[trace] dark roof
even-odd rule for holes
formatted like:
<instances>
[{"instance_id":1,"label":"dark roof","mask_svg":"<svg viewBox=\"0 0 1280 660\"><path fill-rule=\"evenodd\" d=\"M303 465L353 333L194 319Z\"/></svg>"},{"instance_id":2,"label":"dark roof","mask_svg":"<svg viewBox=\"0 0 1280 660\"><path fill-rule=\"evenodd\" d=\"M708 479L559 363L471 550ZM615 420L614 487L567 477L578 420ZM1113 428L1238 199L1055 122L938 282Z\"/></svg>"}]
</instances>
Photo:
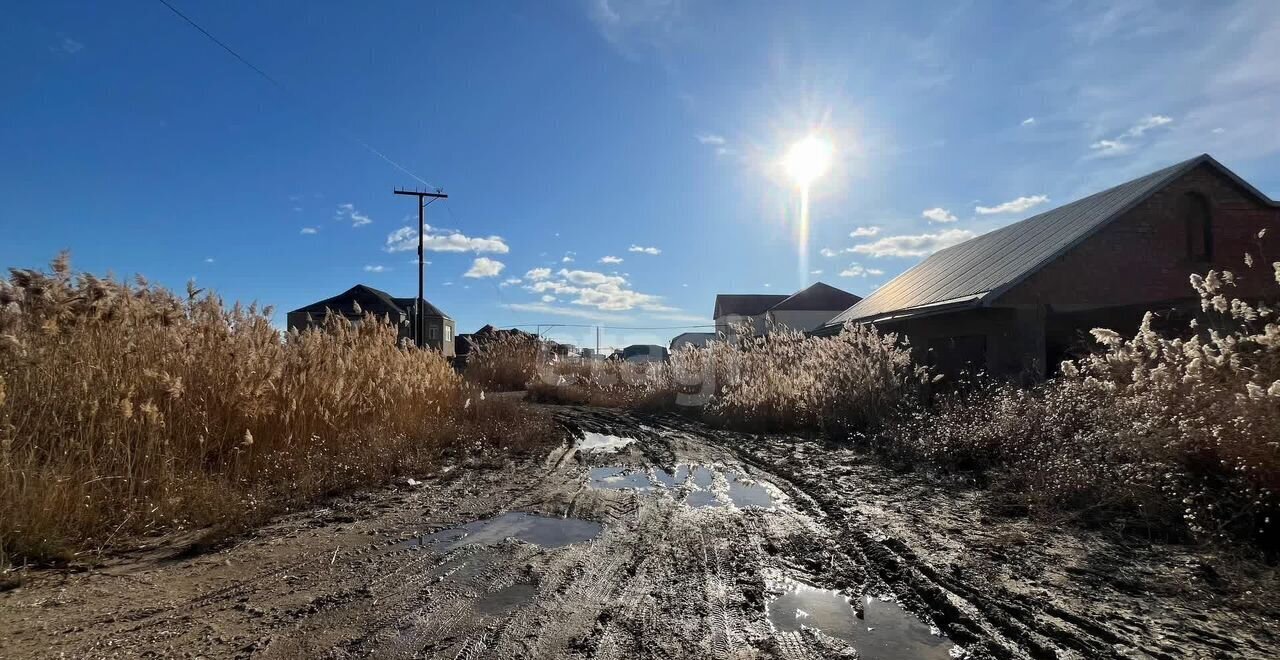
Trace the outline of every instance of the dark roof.
<instances>
[{"instance_id":1,"label":"dark roof","mask_svg":"<svg viewBox=\"0 0 1280 660\"><path fill-rule=\"evenodd\" d=\"M769 311L824 311L829 310L842 312L860 301L860 297L821 282L817 282L771 307Z\"/></svg>"},{"instance_id":2,"label":"dark roof","mask_svg":"<svg viewBox=\"0 0 1280 660\"><path fill-rule=\"evenodd\" d=\"M289 313L307 313L319 316L325 314L328 309L346 315L354 315L356 303L362 311L381 316L393 313L406 314L412 309L414 298L394 298L385 292L362 284L359 284L338 295L294 310ZM424 299L424 312L426 316L450 318Z\"/></svg>"},{"instance_id":3,"label":"dark roof","mask_svg":"<svg viewBox=\"0 0 1280 660\"><path fill-rule=\"evenodd\" d=\"M939 251L897 277L831 320L827 327L837 326L847 321L873 320L893 315L909 315L989 303L1006 291L1063 254L1179 176L1202 164L1214 167L1251 193L1270 204L1276 204L1208 155L1204 154Z\"/></svg>"},{"instance_id":4,"label":"dark roof","mask_svg":"<svg viewBox=\"0 0 1280 660\"><path fill-rule=\"evenodd\" d=\"M715 301L715 305L712 319L728 315L737 315L750 316L762 314L775 305L788 298L788 295L762 294L717 294Z\"/></svg>"}]
</instances>

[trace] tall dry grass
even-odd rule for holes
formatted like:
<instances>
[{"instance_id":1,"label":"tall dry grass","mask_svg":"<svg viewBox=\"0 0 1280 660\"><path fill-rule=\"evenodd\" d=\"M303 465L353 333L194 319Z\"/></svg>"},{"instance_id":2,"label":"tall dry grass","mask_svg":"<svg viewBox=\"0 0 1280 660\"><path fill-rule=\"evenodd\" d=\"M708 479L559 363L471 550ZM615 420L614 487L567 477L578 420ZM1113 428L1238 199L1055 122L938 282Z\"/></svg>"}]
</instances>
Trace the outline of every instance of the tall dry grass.
<instances>
[{"instance_id":1,"label":"tall dry grass","mask_svg":"<svg viewBox=\"0 0 1280 660\"><path fill-rule=\"evenodd\" d=\"M64 254L45 272L15 269L0 287L0 535L0 550L13 558L51 560L139 535L215 525L233 525L330 493L377 482L423 466L460 441L503 435L506 441L549 429L537 422L523 424L508 410L487 421L460 379L440 355L398 344L396 328L376 318L355 324L339 316L328 316L320 329L283 334L270 324L270 309L225 305L219 297L190 289L183 297L139 279L132 284L72 272Z\"/></svg>"},{"instance_id":2,"label":"tall dry grass","mask_svg":"<svg viewBox=\"0 0 1280 660\"><path fill-rule=\"evenodd\" d=\"M467 357L465 372L467 380L487 389L497 391L515 391L525 389L536 376L544 349L542 343L533 337L520 334L508 334L473 347Z\"/></svg>"},{"instance_id":3,"label":"tall dry grass","mask_svg":"<svg viewBox=\"0 0 1280 660\"><path fill-rule=\"evenodd\" d=\"M994 471L1000 487L1027 508L1052 516L1071 515L1091 522L1121 524L1171 536L1247 541L1271 553L1280 553L1280 325L1280 314L1272 307L1231 297L1234 274L1211 272L1206 277L1192 276L1191 282L1200 299L1202 314L1178 337L1154 332L1150 313L1132 339L1102 328L1092 331L1101 348L1097 353L1062 364L1060 376L1030 390L988 381L945 398L931 408L921 407L880 440L894 453L939 470ZM1279 262L1272 273L1251 270L1249 277L1273 277L1280 284Z\"/></svg>"}]
</instances>

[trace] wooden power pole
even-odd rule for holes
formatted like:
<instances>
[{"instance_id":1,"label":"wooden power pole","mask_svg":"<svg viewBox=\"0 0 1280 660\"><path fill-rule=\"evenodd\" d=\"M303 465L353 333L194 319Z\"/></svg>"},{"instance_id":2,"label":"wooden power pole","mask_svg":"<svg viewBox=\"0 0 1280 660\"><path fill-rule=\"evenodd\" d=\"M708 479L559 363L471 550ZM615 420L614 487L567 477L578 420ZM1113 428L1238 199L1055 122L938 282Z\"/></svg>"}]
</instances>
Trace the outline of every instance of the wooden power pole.
<instances>
[{"instance_id":1,"label":"wooden power pole","mask_svg":"<svg viewBox=\"0 0 1280 660\"><path fill-rule=\"evenodd\" d=\"M415 346L420 348L424 345L423 328L423 313L422 302L424 298L424 249L423 244L425 236L425 207L429 202L425 200L447 199L448 195L439 191L431 192L400 189L393 189L394 194L399 195L416 196L418 201L418 221L419 237L417 249L418 259L418 291L414 306L413 334Z\"/></svg>"}]
</instances>

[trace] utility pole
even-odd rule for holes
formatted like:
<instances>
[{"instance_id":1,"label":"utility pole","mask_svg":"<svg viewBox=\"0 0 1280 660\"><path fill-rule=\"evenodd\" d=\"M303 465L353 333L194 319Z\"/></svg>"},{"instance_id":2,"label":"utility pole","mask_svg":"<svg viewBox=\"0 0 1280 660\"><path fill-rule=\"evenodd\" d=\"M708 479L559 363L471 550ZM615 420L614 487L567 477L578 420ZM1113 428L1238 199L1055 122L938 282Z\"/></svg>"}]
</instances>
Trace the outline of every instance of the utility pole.
<instances>
[{"instance_id":1,"label":"utility pole","mask_svg":"<svg viewBox=\"0 0 1280 660\"><path fill-rule=\"evenodd\" d=\"M421 348L424 344L422 316L424 312L421 305L424 298L423 284L424 272L424 250L423 245L425 234L425 206L429 197L433 202L437 199L447 199L448 195L443 193L439 188L434 192L401 189L397 188L392 191L397 195L416 196L418 201L418 219L419 237L417 249L418 257L418 293L414 305L413 333L415 346Z\"/></svg>"}]
</instances>

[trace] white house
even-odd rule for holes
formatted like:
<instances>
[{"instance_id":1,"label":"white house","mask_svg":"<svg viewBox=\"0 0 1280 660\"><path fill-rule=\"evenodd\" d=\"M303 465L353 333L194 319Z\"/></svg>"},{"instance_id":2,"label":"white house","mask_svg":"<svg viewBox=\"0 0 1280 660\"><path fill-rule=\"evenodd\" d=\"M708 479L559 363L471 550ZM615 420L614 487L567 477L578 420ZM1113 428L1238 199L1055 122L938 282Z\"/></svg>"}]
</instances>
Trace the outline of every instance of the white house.
<instances>
[{"instance_id":1,"label":"white house","mask_svg":"<svg viewBox=\"0 0 1280 660\"><path fill-rule=\"evenodd\" d=\"M774 329L785 328L810 332L824 325L833 318L860 301L860 297L821 282L817 282L771 307L766 313L767 324Z\"/></svg>"}]
</instances>

